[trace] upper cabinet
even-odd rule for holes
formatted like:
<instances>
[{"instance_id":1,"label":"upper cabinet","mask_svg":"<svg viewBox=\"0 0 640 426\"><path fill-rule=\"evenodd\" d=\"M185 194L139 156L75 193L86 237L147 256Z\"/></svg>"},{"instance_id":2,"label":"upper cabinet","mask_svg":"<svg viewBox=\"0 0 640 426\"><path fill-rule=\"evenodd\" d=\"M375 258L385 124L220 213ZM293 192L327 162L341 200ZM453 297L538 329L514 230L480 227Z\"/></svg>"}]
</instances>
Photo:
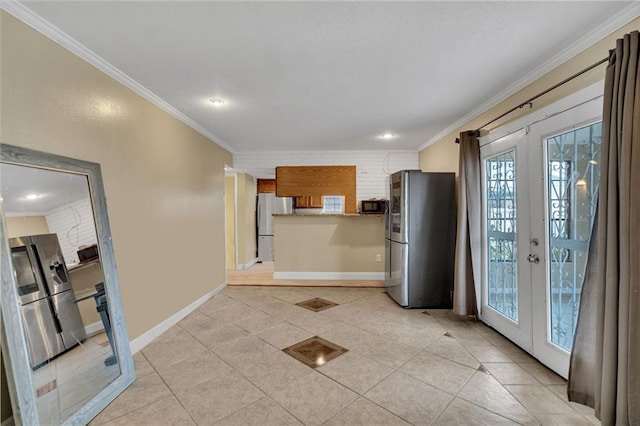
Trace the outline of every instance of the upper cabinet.
<instances>
[{"instance_id":1,"label":"upper cabinet","mask_svg":"<svg viewBox=\"0 0 640 426\"><path fill-rule=\"evenodd\" d=\"M276 191L276 180L274 179L257 179L257 192L260 193L275 193Z\"/></svg>"},{"instance_id":2,"label":"upper cabinet","mask_svg":"<svg viewBox=\"0 0 640 426\"><path fill-rule=\"evenodd\" d=\"M295 198L295 207L299 209L300 208L323 208L323 196L299 196Z\"/></svg>"},{"instance_id":3,"label":"upper cabinet","mask_svg":"<svg viewBox=\"0 0 640 426\"><path fill-rule=\"evenodd\" d=\"M344 214L356 214L356 166L282 166L276 168L276 197L304 197L308 200L300 200L301 204L314 202L313 208L322 208L322 196L331 195L344 195ZM296 199L296 207L301 208L298 204ZM311 197L316 197L312 202Z\"/></svg>"}]
</instances>

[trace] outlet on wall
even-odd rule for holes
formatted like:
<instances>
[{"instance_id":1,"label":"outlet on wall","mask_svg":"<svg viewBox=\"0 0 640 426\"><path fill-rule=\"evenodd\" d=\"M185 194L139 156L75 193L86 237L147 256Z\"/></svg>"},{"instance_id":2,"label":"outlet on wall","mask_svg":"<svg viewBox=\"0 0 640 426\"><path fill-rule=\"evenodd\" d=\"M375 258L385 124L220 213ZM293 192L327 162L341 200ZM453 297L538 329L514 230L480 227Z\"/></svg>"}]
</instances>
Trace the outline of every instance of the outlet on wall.
<instances>
[{"instance_id":1,"label":"outlet on wall","mask_svg":"<svg viewBox=\"0 0 640 426\"><path fill-rule=\"evenodd\" d=\"M376 254L376 263L380 263L382 261L382 257L381 254Z\"/></svg>"}]
</instances>

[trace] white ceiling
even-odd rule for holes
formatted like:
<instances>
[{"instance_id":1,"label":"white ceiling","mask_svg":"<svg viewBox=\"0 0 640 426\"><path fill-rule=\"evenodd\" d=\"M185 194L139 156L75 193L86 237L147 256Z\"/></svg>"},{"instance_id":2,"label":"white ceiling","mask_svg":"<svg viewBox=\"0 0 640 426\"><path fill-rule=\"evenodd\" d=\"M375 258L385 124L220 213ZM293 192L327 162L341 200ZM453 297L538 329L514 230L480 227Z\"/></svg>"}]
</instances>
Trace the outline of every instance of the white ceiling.
<instances>
[{"instance_id":1,"label":"white ceiling","mask_svg":"<svg viewBox=\"0 0 640 426\"><path fill-rule=\"evenodd\" d=\"M554 56L581 43L616 14L628 16L634 2L591 1L547 2L494 1L490 2L240 2L130 1L126 2L28 1L25 6L160 98L234 151L376 149L416 149L451 131L464 117L499 94L506 97L505 88L517 89L532 72L547 67ZM227 101L222 108L214 108L207 100L220 97ZM387 130L398 135L394 140L381 140L377 136Z\"/></svg>"},{"instance_id":2,"label":"white ceiling","mask_svg":"<svg viewBox=\"0 0 640 426\"><path fill-rule=\"evenodd\" d=\"M21 216L44 215L52 210L90 196L87 176L64 172L0 163L0 191L4 213L8 216ZM25 197L30 194L37 194L39 198L30 200Z\"/></svg>"}]
</instances>

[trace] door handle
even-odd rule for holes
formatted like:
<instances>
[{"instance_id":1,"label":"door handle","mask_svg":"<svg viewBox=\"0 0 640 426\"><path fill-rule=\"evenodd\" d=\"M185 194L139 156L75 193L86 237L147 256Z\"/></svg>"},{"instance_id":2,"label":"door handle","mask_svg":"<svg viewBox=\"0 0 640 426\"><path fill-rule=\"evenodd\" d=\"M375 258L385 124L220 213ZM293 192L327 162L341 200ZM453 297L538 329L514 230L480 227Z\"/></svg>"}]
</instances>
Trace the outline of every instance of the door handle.
<instances>
[{"instance_id":1,"label":"door handle","mask_svg":"<svg viewBox=\"0 0 640 426\"><path fill-rule=\"evenodd\" d=\"M533 254L529 254L527 258L527 259L530 263L534 263L538 264L539 262L539 258L537 255Z\"/></svg>"}]
</instances>

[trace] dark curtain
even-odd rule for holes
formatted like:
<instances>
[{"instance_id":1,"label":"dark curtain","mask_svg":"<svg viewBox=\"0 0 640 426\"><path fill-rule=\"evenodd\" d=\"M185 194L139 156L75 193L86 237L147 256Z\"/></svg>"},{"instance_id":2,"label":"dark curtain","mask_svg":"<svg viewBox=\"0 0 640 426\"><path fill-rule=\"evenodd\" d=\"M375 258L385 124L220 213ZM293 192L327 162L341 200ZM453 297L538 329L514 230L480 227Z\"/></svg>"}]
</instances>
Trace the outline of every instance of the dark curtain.
<instances>
[{"instance_id":1,"label":"dark curtain","mask_svg":"<svg viewBox=\"0 0 640 426\"><path fill-rule=\"evenodd\" d=\"M591 240L569 373L568 399L593 407L603 425L640 425L640 111L639 34L636 30L618 41L615 49L610 52L609 63L606 73L604 98L601 173L598 208Z\"/></svg>"},{"instance_id":2,"label":"dark curtain","mask_svg":"<svg viewBox=\"0 0 640 426\"><path fill-rule=\"evenodd\" d=\"M481 280L481 255L482 251L481 232L481 200L480 151L478 141L479 132L468 131L460 133L459 144L459 175L458 198L457 235L455 261L454 294L453 312L460 315L477 315L479 308L479 300Z\"/></svg>"}]
</instances>

